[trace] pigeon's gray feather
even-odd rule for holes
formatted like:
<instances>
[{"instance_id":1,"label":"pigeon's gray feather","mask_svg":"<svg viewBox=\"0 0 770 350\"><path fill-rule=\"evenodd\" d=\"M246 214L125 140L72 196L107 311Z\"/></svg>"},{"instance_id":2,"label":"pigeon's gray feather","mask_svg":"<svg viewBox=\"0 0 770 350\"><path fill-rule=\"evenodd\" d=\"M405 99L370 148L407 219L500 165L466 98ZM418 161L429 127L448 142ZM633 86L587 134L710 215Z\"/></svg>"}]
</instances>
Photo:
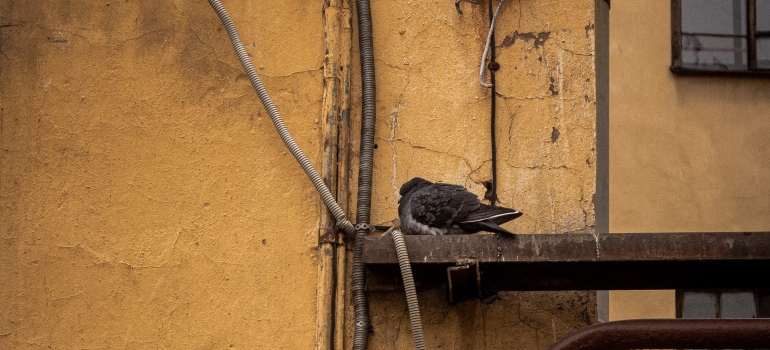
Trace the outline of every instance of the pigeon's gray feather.
<instances>
[{"instance_id":1,"label":"pigeon's gray feather","mask_svg":"<svg viewBox=\"0 0 770 350\"><path fill-rule=\"evenodd\" d=\"M399 192L403 196L399 201L399 216L401 223L401 230L409 234L439 235L465 233L474 233L480 231L486 231L502 233L510 233L498 225L514 219L522 214L514 209L494 207L481 203L477 196L468 191L463 186L447 184L435 184L420 178L414 178L402 186Z\"/></svg>"}]
</instances>

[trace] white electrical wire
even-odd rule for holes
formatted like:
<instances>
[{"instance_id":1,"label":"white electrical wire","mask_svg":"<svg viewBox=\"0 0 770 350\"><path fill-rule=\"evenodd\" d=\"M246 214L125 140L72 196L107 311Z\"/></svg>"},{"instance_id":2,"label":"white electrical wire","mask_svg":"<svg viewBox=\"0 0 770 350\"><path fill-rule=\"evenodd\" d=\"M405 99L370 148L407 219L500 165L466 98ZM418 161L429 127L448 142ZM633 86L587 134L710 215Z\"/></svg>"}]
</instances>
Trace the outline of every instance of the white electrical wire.
<instances>
[{"instance_id":1,"label":"white electrical wire","mask_svg":"<svg viewBox=\"0 0 770 350\"><path fill-rule=\"evenodd\" d=\"M485 81L486 63L486 59L488 54L489 48L491 44L491 40L494 30L495 23L499 13L505 1L506 0L501 0L497 7L497 8L491 22L490 27L485 46L481 59L479 78L479 81L482 86L490 89L493 85Z\"/></svg>"}]
</instances>

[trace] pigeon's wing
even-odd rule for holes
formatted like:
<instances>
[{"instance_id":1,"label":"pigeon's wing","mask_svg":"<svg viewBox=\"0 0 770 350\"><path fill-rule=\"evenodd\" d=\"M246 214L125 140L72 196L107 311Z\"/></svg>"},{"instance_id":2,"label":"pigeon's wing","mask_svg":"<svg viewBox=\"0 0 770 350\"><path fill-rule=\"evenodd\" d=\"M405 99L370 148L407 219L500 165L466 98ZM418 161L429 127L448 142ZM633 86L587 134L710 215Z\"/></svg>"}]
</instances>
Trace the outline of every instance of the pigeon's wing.
<instances>
[{"instance_id":1,"label":"pigeon's wing","mask_svg":"<svg viewBox=\"0 0 770 350\"><path fill-rule=\"evenodd\" d=\"M433 184L417 191L413 194L410 200L412 217L417 221L428 226L446 228L458 223L471 212L477 209L480 205L479 199L473 194L469 192L463 187L458 185L440 184Z\"/></svg>"},{"instance_id":2,"label":"pigeon's wing","mask_svg":"<svg viewBox=\"0 0 770 350\"><path fill-rule=\"evenodd\" d=\"M514 209L502 207L493 207L482 203L477 209L467 215L463 221L457 225L458 227L467 232L472 233L483 231L512 234L508 231L499 226L499 225L512 220L522 215L522 213Z\"/></svg>"},{"instance_id":3,"label":"pigeon's wing","mask_svg":"<svg viewBox=\"0 0 770 350\"><path fill-rule=\"evenodd\" d=\"M463 220L464 223L484 221L487 220L499 225L507 222L519 217L522 213L514 209L502 207L493 207L482 203L477 209L469 213Z\"/></svg>"}]
</instances>

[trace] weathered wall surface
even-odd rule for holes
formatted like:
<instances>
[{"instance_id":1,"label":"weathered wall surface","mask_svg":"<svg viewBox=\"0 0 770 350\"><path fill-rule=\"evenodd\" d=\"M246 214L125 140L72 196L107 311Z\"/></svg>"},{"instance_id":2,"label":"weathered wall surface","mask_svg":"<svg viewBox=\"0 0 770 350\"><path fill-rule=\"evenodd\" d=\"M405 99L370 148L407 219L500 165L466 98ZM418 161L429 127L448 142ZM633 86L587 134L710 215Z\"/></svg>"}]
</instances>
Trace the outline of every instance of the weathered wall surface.
<instances>
[{"instance_id":1,"label":"weathered wall surface","mask_svg":"<svg viewBox=\"0 0 770 350\"><path fill-rule=\"evenodd\" d=\"M767 231L770 227L770 153L770 140L766 136L770 131L770 80L762 78L716 76L676 76L670 72L670 3L663 1L613 1L610 14L610 231L615 232L747 231ZM637 318L675 318L675 291L612 291L610 297L610 315L612 319Z\"/></svg>"},{"instance_id":2,"label":"weathered wall surface","mask_svg":"<svg viewBox=\"0 0 770 350\"><path fill-rule=\"evenodd\" d=\"M592 200L595 189L595 142L594 1L526 1L508 0L499 15L496 32L497 60L502 68L497 72L498 193L500 205L513 207L525 213L522 217L503 226L514 232L533 233L593 232L595 218ZM397 217L398 187L416 175L430 180L464 185L482 198L486 190L482 183L491 179L490 122L490 91L478 84L478 66L488 28L487 1L480 5L462 4L464 15L458 16L451 2L396 2L374 1L372 5L377 83L377 120L372 223L388 224ZM419 293L427 346L434 348L463 349L545 349L557 339L596 320L594 293L504 293L503 298L490 305L468 300L455 307L448 306L444 290ZM373 331L370 342L372 349L408 348L413 345L404 295L375 293L370 298Z\"/></svg>"},{"instance_id":3,"label":"weathered wall surface","mask_svg":"<svg viewBox=\"0 0 770 350\"><path fill-rule=\"evenodd\" d=\"M0 104L0 237L0 349L81 348L128 349L313 348L315 333L316 240L319 211L318 197L301 169L285 149L251 87L216 16L206 1L110 1L96 2L0 0ZM322 92L323 28L320 2L290 1L257 4L249 1L225 1L266 84L298 141L316 165L320 159L320 109Z\"/></svg>"},{"instance_id":4,"label":"weathered wall surface","mask_svg":"<svg viewBox=\"0 0 770 350\"><path fill-rule=\"evenodd\" d=\"M82 3L60 0L30 2L2 0L0 8L0 274L0 349L76 348L206 348L312 348L316 340L317 229L320 218L318 195L279 138L252 90L213 11L205 1L112 1ZM508 1L498 21L498 135L500 204L522 210L526 215L504 227L515 232L572 232L593 230L594 136L593 1ZM378 113L372 222L387 223L396 217L397 188L412 176L465 185L481 197L490 178L489 112L490 92L477 84L478 64L488 24L486 5L461 4L466 14L458 16L452 3L373 1ZM324 39L322 2L299 1L263 2L228 0L226 4L265 84L295 137L317 167L321 160ZM491 306L472 300L450 308L441 289L420 293L428 345L462 349L506 348L543 349L562 336L596 320L593 293L505 293ZM404 297L399 293L371 295L372 349L411 347ZM360 83L354 72L351 153L358 153ZM349 185L355 199L355 180Z\"/></svg>"},{"instance_id":5,"label":"weathered wall surface","mask_svg":"<svg viewBox=\"0 0 770 350\"><path fill-rule=\"evenodd\" d=\"M524 212L522 217L504 226L514 232L545 233L590 231L595 221L592 200L595 184L595 107L593 43L594 2L531 1L508 1L501 11L496 31L497 61L502 65L497 74L497 109L499 204L516 208ZM409 4L374 2L373 7L378 106L377 138L373 222L386 223L395 218L399 186L416 175L430 180L461 184L482 196L486 190L482 183L491 179L489 90L478 84L478 67L488 28L487 4L478 5L462 4L466 14L458 16L453 6L421 2Z\"/></svg>"}]
</instances>

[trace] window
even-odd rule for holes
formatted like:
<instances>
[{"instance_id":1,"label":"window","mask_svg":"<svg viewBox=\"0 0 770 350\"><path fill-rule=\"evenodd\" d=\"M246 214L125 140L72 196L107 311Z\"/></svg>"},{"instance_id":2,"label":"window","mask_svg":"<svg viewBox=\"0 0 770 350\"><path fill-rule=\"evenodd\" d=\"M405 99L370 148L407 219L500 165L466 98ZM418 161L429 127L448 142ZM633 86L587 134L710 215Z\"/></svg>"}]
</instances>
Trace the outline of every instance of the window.
<instances>
[{"instance_id":1,"label":"window","mask_svg":"<svg viewBox=\"0 0 770 350\"><path fill-rule=\"evenodd\" d=\"M742 73L770 75L770 0L672 0L672 70L676 73Z\"/></svg>"},{"instance_id":2,"label":"window","mask_svg":"<svg viewBox=\"0 0 770 350\"><path fill-rule=\"evenodd\" d=\"M677 290L676 295L676 306L677 318L770 318L770 291L766 290L715 290L703 291Z\"/></svg>"},{"instance_id":3,"label":"window","mask_svg":"<svg viewBox=\"0 0 770 350\"><path fill-rule=\"evenodd\" d=\"M770 291L742 291L730 290L728 291L677 291L677 318L770 318Z\"/></svg>"}]
</instances>

